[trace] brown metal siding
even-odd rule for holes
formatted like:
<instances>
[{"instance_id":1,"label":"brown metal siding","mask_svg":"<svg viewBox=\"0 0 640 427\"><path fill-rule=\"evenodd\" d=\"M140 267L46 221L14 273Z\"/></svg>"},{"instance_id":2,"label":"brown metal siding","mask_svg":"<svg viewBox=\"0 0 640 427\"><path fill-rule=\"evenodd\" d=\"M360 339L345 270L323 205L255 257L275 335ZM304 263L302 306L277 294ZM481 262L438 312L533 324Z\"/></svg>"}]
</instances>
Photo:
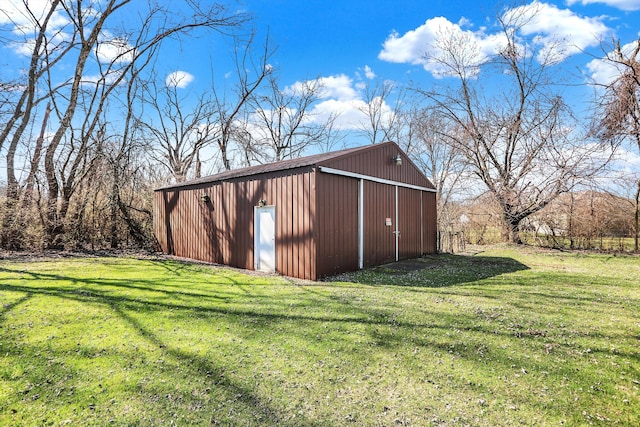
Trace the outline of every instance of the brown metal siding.
<instances>
[{"instance_id":1,"label":"brown metal siding","mask_svg":"<svg viewBox=\"0 0 640 427\"><path fill-rule=\"evenodd\" d=\"M395 187L390 185L382 184L368 181L364 181L364 186L363 200L364 208L364 266L369 267L391 262L395 260L395 236L393 232L395 229ZM387 217L391 220L391 225L387 227L386 222Z\"/></svg>"},{"instance_id":2,"label":"brown metal siding","mask_svg":"<svg viewBox=\"0 0 640 427\"><path fill-rule=\"evenodd\" d=\"M167 194L164 192L156 191L153 195L153 221L155 238L160 250L164 253L170 253L168 238L168 229L170 228L170 224L168 224L167 217L165 213L167 204L163 200Z\"/></svg>"},{"instance_id":3,"label":"brown metal siding","mask_svg":"<svg viewBox=\"0 0 640 427\"><path fill-rule=\"evenodd\" d=\"M317 185L316 215L318 227L317 246L317 262L318 278L358 269L358 180L341 176L320 173L316 175Z\"/></svg>"},{"instance_id":4,"label":"brown metal siding","mask_svg":"<svg viewBox=\"0 0 640 427\"><path fill-rule=\"evenodd\" d=\"M358 179L321 173L317 176L318 184L318 199L317 214L319 235L317 239L318 255L318 276L320 277L358 269ZM364 180L364 266L369 267L395 261L395 251L395 186ZM398 226L400 233L398 244L399 259L408 259L435 252L435 227L429 223L435 220L435 195L430 192L398 187ZM386 225L386 218L391 218L391 226Z\"/></svg>"},{"instance_id":5,"label":"brown metal siding","mask_svg":"<svg viewBox=\"0 0 640 427\"><path fill-rule=\"evenodd\" d=\"M425 187L432 188L432 185L408 157L393 144L380 144L372 146L367 150L323 162L322 165L333 168L361 174ZM398 166L391 160L399 153L403 160L402 165Z\"/></svg>"},{"instance_id":6,"label":"brown metal siding","mask_svg":"<svg viewBox=\"0 0 640 427\"><path fill-rule=\"evenodd\" d=\"M421 242L421 195L422 191L400 187L398 189L398 209L399 249L399 259L406 259L418 257L422 255Z\"/></svg>"},{"instance_id":7,"label":"brown metal siding","mask_svg":"<svg viewBox=\"0 0 640 427\"><path fill-rule=\"evenodd\" d=\"M245 269L253 269L254 233L254 208L262 198L276 207L276 270L285 275L312 280L316 278L315 259L314 219L311 215L315 206L315 182L312 169L297 173L289 172L227 182L209 184L201 187L161 190L154 194L155 230L158 241L164 252L182 257L224 264ZM200 199L203 194L209 195L211 202L205 203Z\"/></svg>"},{"instance_id":8,"label":"brown metal siding","mask_svg":"<svg viewBox=\"0 0 640 427\"><path fill-rule=\"evenodd\" d=\"M204 193L202 189L188 189L190 190L176 191L156 192L154 196L155 202L155 229L158 242L163 250L167 253L213 262L215 257L212 245L214 229L213 209L210 203L205 203L200 200L200 196Z\"/></svg>"},{"instance_id":9,"label":"brown metal siding","mask_svg":"<svg viewBox=\"0 0 640 427\"><path fill-rule=\"evenodd\" d=\"M284 275L314 280L320 277L358 269L358 179L316 172L312 164L291 169L226 177L224 181L201 181L157 190L154 195L154 226L159 245L166 253L248 269L254 269L254 208L262 198L276 209L276 270ZM364 267L395 261L395 186L364 180ZM436 252L436 208L435 193L398 187L399 259L409 258ZM316 164L355 173L430 188L431 184L404 154L393 144L382 144L336 157L324 157ZM395 165L391 159L400 153L403 158L402 166ZM207 193L212 200L206 204L199 198ZM391 227L385 224L386 217L391 219Z\"/></svg>"},{"instance_id":10,"label":"brown metal siding","mask_svg":"<svg viewBox=\"0 0 640 427\"><path fill-rule=\"evenodd\" d=\"M436 193L432 192L423 192L422 198L423 202L423 254L432 254L437 252L437 216Z\"/></svg>"},{"instance_id":11,"label":"brown metal siding","mask_svg":"<svg viewBox=\"0 0 640 427\"><path fill-rule=\"evenodd\" d=\"M315 178L312 170L308 169L303 172L295 173L285 173L264 178L255 182L264 181L265 192L263 197L269 205L276 205L276 268L279 273L289 276L312 280L316 280L315 253L315 220L313 215L315 208Z\"/></svg>"}]
</instances>

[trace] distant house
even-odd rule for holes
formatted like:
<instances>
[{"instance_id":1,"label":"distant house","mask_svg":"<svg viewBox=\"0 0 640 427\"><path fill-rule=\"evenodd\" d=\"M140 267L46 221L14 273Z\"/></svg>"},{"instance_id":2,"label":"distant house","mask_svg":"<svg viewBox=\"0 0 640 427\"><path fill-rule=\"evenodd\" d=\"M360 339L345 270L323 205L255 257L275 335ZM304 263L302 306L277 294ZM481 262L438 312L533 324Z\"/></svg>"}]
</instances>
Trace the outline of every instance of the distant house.
<instances>
[{"instance_id":1,"label":"distant house","mask_svg":"<svg viewBox=\"0 0 640 427\"><path fill-rule=\"evenodd\" d=\"M394 142L383 143L235 170L156 189L154 193L154 221L155 233L162 250L168 254L247 269L278 272L287 276L314 280L326 276L436 252L436 200L434 186Z\"/></svg>"}]
</instances>

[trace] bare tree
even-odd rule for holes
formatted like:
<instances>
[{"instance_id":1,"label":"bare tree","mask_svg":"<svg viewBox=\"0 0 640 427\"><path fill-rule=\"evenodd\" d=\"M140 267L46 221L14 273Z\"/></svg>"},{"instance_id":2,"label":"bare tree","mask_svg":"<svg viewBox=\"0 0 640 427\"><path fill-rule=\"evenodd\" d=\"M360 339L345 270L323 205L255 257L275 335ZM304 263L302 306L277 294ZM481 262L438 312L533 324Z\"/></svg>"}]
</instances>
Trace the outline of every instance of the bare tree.
<instances>
[{"instance_id":1,"label":"bare tree","mask_svg":"<svg viewBox=\"0 0 640 427\"><path fill-rule=\"evenodd\" d=\"M253 96L253 104L255 108L253 127L251 133L255 142L251 147L251 152L247 157L259 161L278 161L288 158L297 158L309 146L330 138L335 116L331 116L325 121L317 122L313 116L312 107L319 97L322 86L321 81L317 79L302 82L284 89L280 88L277 75L273 73L269 75L266 92Z\"/></svg>"},{"instance_id":2,"label":"bare tree","mask_svg":"<svg viewBox=\"0 0 640 427\"><path fill-rule=\"evenodd\" d=\"M122 88L124 95L118 98L122 103L122 108L124 115L121 132L114 131L112 136L103 147L103 168L105 175L102 180L110 183L106 190L108 203L108 232L109 244L111 248L118 248L123 238L119 228L125 228L139 247L147 246L149 238L143 230L144 224L152 221L151 209L144 205L140 206L140 200L134 196L140 180L139 176L145 172L145 164L149 158L144 154L149 147L145 142L143 137L144 125L136 115L137 108L141 108L140 94L148 83L140 76L153 58L149 56L135 67L128 70L129 75L126 80L126 85ZM144 221L136 221L133 211L145 216ZM123 221L125 227L120 227Z\"/></svg>"},{"instance_id":3,"label":"bare tree","mask_svg":"<svg viewBox=\"0 0 640 427\"><path fill-rule=\"evenodd\" d=\"M156 160L170 171L175 181L182 182L195 170L195 176L200 177L202 164L200 156L203 151L210 146L217 145L223 169L228 170L232 168L233 155L232 150L234 141L243 148L252 142L245 140L248 109L253 95L272 71L268 61L272 53L267 36L262 56L257 59L253 57L252 47L254 34L247 39L235 37L234 48L234 58L236 81L233 91L219 90L213 81L209 92L200 94L194 101L195 94L183 89L180 81L167 80L160 88L155 77L145 85L144 92L141 96L142 103L151 108L143 109L145 117L140 117L139 121L145 129Z\"/></svg>"},{"instance_id":4,"label":"bare tree","mask_svg":"<svg viewBox=\"0 0 640 427\"><path fill-rule=\"evenodd\" d=\"M436 189L438 213L438 229L439 233L454 226L459 220L459 208L452 202L463 196L462 182L465 177L466 163L462 152L454 145L446 143L442 135L455 135L461 130L455 128L455 124L448 121L431 108L414 109L409 127L413 129L410 136L411 145L407 147L407 152L418 166L430 177Z\"/></svg>"},{"instance_id":5,"label":"bare tree","mask_svg":"<svg viewBox=\"0 0 640 427\"><path fill-rule=\"evenodd\" d=\"M632 214L629 209L625 209L626 205L631 206L630 199L614 195L608 192L592 190L570 192L562 195L544 209L531 217L530 226L535 233L534 236L539 244L560 248L564 247L586 249L598 248L602 250L624 250L624 238L630 235L633 228ZM617 245L614 240L618 239Z\"/></svg>"},{"instance_id":6,"label":"bare tree","mask_svg":"<svg viewBox=\"0 0 640 427\"><path fill-rule=\"evenodd\" d=\"M604 58L605 63L613 65L619 74L613 81L601 84L604 94L599 93L597 98L592 132L601 139L616 144L621 140L627 140L633 143L640 149L640 39L623 48L619 41L615 43L615 47ZM640 251L639 243L640 237L640 180L638 180L635 193L635 209L634 216L635 220L634 246L635 252Z\"/></svg>"},{"instance_id":7,"label":"bare tree","mask_svg":"<svg viewBox=\"0 0 640 427\"><path fill-rule=\"evenodd\" d=\"M395 83L386 79L385 81L377 81L371 85L367 85L365 89L363 98L364 104L360 109L361 113L367 118L361 124L362 133L372 144L392 140L399 143L398 137L402 127L400 117L401 113L400 109L403 97L403 90L398 90L399 94L393 107L390 107L388 103L397 87Z\"/></svg>"},{"instance_id":8,"label":"bare tree","mask_svg":"<svg viewBox=\"0 0 640 427\"><path fill-rule=\"evenodd\" d=\"M18 211L19 185L15 170L15 162L18 146L31 122L37 106L42 100L38 90L42 80L58 62L68 54L76 42L75 33L72 38L59 41L51 41L48 36L51 32L50 23L52 18L61 5L60 0L53 0L42 13L37 15L26 6L24 13L25 17L31 22L36 31L33 39L29 39L29 35L24 33L23 43L32 45L31 54L25 81L7 85L10 90L7 94L15 94L15 100L6 99L3 103L4 113L7 118L0 131L0 149L9 141L6 157L7 187L7 195L2 224L2 233L0 239L0 244L4 247L19 249L21 240L20 231L24 228ZM15 28L19 28L19 24L15 24ZM39 155L42 150L36 150ZM32 165L32 172L36 169Z\"/></svg>"},{"instance_id":9,"label":"bare tree","mask_svg":"<svg viewBox=\"0 0 640 427\"><path fill-rule=\"evenodd\" d=\"M468 33L442 32L437 41L437 51L426 54L428 60L438 64L444 75L457 78L458 89L418 90L434 104L444 119L451 122L455 132L440 132L440 136L463 155L473 174L483 183L499 204L505 226L504 240L520 243L519 228L521 221L545 207L560 194L569 190L584 178L597 172L603 163L598 160L602 154L601 146L584 144L579 136L570 110L557 89L550 67L557 63L557 56L553 49L539 52L528 51L536 43L521 43L519 29L531 18L513 13L499 17L504 45L493 57L486 58L477 44ZM498 81L496 92L483 91L481 76ZM489 77L483 74L491 70L497 71Z\"/></svg>"},{"instance_id":10,"label":"bare tree","mask_svg":"<svg viewBox=\"0 0 640 427\"><path fill-rule=\"evenodd\" d=\"M262 85L265 79L274 71L268 61L274 51L269 47L269 39L267 35L262 56L255 63L251 48L253 43L254 35L252 34L248 41L244 42L242 48L236 40L234 52L234 61L236 69L236 83L233 93L233 99L228 99L226 92L219 96L219 92L212 84L212 91L214 96L215 118L218 128L216 139L224 169L231 170L230 150L232 141L236 140L239 146L244 148L245 155L250 152L250 148L253 143L250 133L247 129L248 114L247 110L250 106L253 95Z\"/></svg>"},{"instance_id":11,"label":"bare tree","mask_svg":"<svg viewBox=\"0 0 640 427\"><path fill-rule=\"evenodd\" d=\"M51 102L51 118L49 122L53 132L44 149L44 167L46 179L46 206L43 218L45 225L47 246L58 247L64 243L65 223L72 196L94 167L108 138L105 132L109 102L118 94L117 90L130 69L156 54L164 40L193 32L199 29L222 31L235 28L247 18L243 15L227 11L221 4L214 3L205 9L192 0L184 0L181 13L158 4L150 4L147 11L130 15L140 17L140 21L128 29L122 27L122 20L117 18L132 4L131 0L109 0L104 2L62 1L52 0L44 12L31 9L31 3L23 2L22 6L35 31L34 40L27 38L28 46L33 45L23 91L14 104L14 108L0 131L0 144L11 139L7 153L8 179L13 187L11 200L15 200L19 184L15 178L13 167L18 142L22 141L28 148L29 142L23 130L32 122L31 114L41 101ZM16 216L15 204L7 204L6 213ZM56 27L51 23L53 14L57 14ZM110 55L105 52L117 52Z\"/></svg>"},{"instance_id":12,"label":"bare tree","mask_svg":"<svg viewBox=\"0 0 640 427\"><path fill-rule=\"evenodd\" d=\"M159 88L154 78L146 87L143 96L144 102L151 108L144 110L146 116L139 118L141 124L146 130L149 136L150 145L153 149L155 159L165 166L177 182L184 182L195 165L201 150L214 143L218 135L218 126L215 122L216 114L215 105L212 99L205 94L199 96L192 107L186 107L192 97L191 93L182 94L178 82L168 82ZM151 119L150 110L155 114Z\"/></svg>"}]
</instances>

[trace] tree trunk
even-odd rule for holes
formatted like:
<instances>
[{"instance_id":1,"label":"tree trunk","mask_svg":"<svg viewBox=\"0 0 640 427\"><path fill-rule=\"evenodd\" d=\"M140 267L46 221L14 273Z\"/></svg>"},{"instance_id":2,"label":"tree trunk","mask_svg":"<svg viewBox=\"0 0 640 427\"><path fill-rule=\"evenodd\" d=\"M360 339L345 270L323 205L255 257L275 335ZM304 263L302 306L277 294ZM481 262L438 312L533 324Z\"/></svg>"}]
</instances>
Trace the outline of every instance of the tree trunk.
<instances>
[{"instance_id":1,"label":"tree trunk","mask_svg":"<svg viewBox=\"0 0 640 427\"><path fill-rule=\"evenodd\" d=\"M223 142L218 141L218 145L220 149L221 157L225 170L230 170L231 168L230 162L228 158L227 147L226 143L221 143Z\"/></svg>"},{"instance_id":2,"label":"tree trunk","mask_svg":"<svg viewBox=\"0 0 640 427\"><path fill-rule=\"evenodd\" d=\"M18 224L20 212L18 212L17 193L11 191L12 195L9 189L7 191L7 197L2 218L2 228L0 240L0 246L9 250L22 250L22 227Z\"/></svg>"},{"instance_id":3,"label":"tree trunk","mask_svg":"<svg viewBox=\"0 0 640 427\"><path fill-rule=\"evenodd\" d=\"M46 128L51 111L51 106L50 101L47 103L43 119L39 136L36 141L36 145L34 151L31 161L29 174L26 180L23 207L28 207L32 200L32 196L35 183L35 178L40 162Z\"/></svg>"},{"instance_id":4,"label":"tree trunk","mask_svg":"<svg viewBox=\"0 0 640 427\"><path fill-rule=\"evenodd\" d=\"M505 233L503 237L503 240L510 243L518 244L522 244L522 240L521 240L519 232L519 228L520 220L512 217L505 214Z\"/></svg>"},{"instance_id":5,"label":"tree trunk","mask_svg":"<svg viewBox=\"0 0 640 427\"><path fill-rule=\"evenodd\" d=\"M147 236L144 231L143 227L132 217L129 207L118 197L118 205L121 212L124 221L127 225L129 233L136 243L140 248L145 248L149 247ZM146 214L150 218L152 217L152 213L143 209L138 211Z\"/></svg>"},{"instance_id":6,"label":"tree trunk","mask_svg":"<svg viewBox=\"0 0 640 427\"><path fill-rule=\"evenodd\" d=\"M639 178L637 189L635 196L635 209L634 226L635 230L634 237L634 250L636 253L640 252L639 244L640 230L640 180Z\"/></svg>"},{"instance_id":7,"label":"tree trunk","mask_svg":"<svg viewBox=\"0 0 640 427\"><path fill-rule=\"evenodd\" d=\"M113 171L113 181L111 190L110 211L110 248L115 249L119 247L118 229L117 225L118 219L119 190L118 185L119 175L117 169L117 164Z\"/></svg>"},{"instance_id":8,"label":"tree trunk","mask_svg":"<svg viewBox=\"0 0 640 427\"><path fill-rule=\"evenodd\" d=\"M200 152L199 148L196 152L196 156L195 163L196 163L195 168L195 178L201 178L202 166L199 153Z\"/></svg>"},{"instance_id":9,"label":"tree trunk","mask_svg":"<svg viewBox=\"0 0 640 427\"><path fill-rule=\"evenodd\" d=\"M569 217L568 230L570 241L570 248L571 250L575 249L575 245L574 222L575 199L573 191L570 194L570 208Z\"/></svg>"},{"instance_id":10,"label":"tree trunk","mask_svg":"<svg viewBox=\"0 0 640 427\"><path fill-rule=\"evenodd\" d=\"M23 227L20 223L19 194L19 185L15 175L15 159L19 138L13 137L8 149L6 159L7 180L5 210L2 220L2 230L1 243L2 247L12 250L20 250L22 247L22 233Z\"/></svg>"},{"instance_id":11,"label":"tree trunk","mask_svg":"<svg viewBox=\"0 0 640 427\"><path fill-rule=\"evenodd\" d=\"M64 242L65 226L64 222L69 205L69 201L62 195L60 203L58 203L58 199L51 196L47 199L47 211L46 244L48 249L64 249Z\"/></svg>"}]
</instances>

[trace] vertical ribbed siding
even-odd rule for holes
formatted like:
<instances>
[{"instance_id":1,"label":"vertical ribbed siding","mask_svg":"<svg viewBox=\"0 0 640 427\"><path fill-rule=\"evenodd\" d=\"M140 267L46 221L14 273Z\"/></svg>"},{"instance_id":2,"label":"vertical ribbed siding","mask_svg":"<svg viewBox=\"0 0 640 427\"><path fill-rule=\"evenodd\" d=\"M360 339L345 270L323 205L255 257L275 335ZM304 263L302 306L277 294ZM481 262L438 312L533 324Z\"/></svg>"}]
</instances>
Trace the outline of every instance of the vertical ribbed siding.
<instances>
[{"instance_id":1,"label":"vertical ribbed siding","mask_svg":"<svg viewBox=\"0 0 640 427\"><path fill-rule=\"evenodd\" d=\"M395 228L395 187L390 185L382 184L368 181L364 181L364 208L364 266L368 267L395 261L395 236L393 232ZM391 225L387 227L386 222L387 217L391 220Z\"/></svg>"},{"instance_id":2,"label":"vertical ribbed siding","mask_svg":"<svg viewBox=\"0 0 640 427\"><path fill-rule=\"evenodd\" d=\"M423 192L423 244L424 246L423 253L437 253L437 216L436 193L432 192Z\"/></svg>"},{"instance_id":3,"label":"vertical ribbed siding","mask_svg":"<svg viewBox=\"0 0 640 427\"><path fill-rule=\"evenodd\" d=\"M292 184L293 180L290 174L283 178L282 196L275 208L283 212L283 219L280 224L280 232L276 234L276 240L279 251L282 253L282 262L278 267L281 272L286 275L293 275L292 261L293 247L293 227L292 196L293 198Z\"/></svg>"},{"instance_id":4,"label":"vertical ribbed siding","mask_svg":"<svg viewBox=\"0 0 640 427\"><path fill-rule=\"evenodd\" d=\"M316 276L315 249L315 221L313 214L315 207L315 199L312 195L315 185L315 179L313 175L313 171L309 169L303 173L289 174L279 177L275 177L269 186L275 190L276 196L276 243L277 271L284 275L306 279L315 280Z\"/></svg>"},{"instance_id":5,"label":"vertical ribbed siding","mask_svg":"<svg viewBox=\"0 0 640 427\"><path fill-rule=\"evenodd\" d=\"M164 252L182 257L223 264L246 269L254 269L254 213L253 208L262 200L276 207L276 270L284 275L312 280L316 278L315 247L315 220L312 216L315 206L315 179L310 168L303 171L273 174L259 178L241 179L229 182L215 183L195 188L183 188L157 191L154 195L154 228L160 247ZM210 202L205 202L200 199L206 193L210 198Z\"/></svg>"},{"instance_id":6,"label":"vertical ribbed siding","mask_svg":"<svg viewBox=\"0 0 640 427\"><path fill-rule=\"evenodd\" d=\"M180 256L213 262L214 258L212 243L212 231L214 227L213 209L211 203L202 201L201 196L206 193L206 189L199 188L180 191L176 190L156 192L154 196L154 211L156 215L154 226L158 242L164 252Z\"/></svg>"},{"instance_id":7,"label":"vertical ribbed siding","mask_svg":"<svg viewBox=\"0 0 640 427\"><path fill-rule=\"evenodd\" d=\"M435 252L435 197L433 193L398 186L398 212L396 225L396 186L368 181L365 180L363 187L364 227L363 251L365 268L395 261L396 241L394 232L397 228L399 232L398 245L398 259L408 259ZM328 174L320 174L323 186L319 186L317 215L321 224L321 233L317 240L319 254L318 258L319 274L324 275L357 269L358 240L357 229L358 224L357 213L357 179ZM391 220L391 225L387 225L387 219ZM348 259L347 263L342 261Z\"/></svg>"},{"instance_id":8,"label":"vertical ribbed siding","mask_svg":"<svg viewBox=\"0 0 640 427\"><path fill-rule=\"evenodd\" d=\"M398 207L399 213L398 227L400 232L399 239L399 259L415 258L422 255L421 244L421 230L422 226L420 217L421 191L417 190L399 187L398 190Z\"/></svg>"},{"instance_id":9,"label":"vertical ribbed siding","mask_svg":"<svg viewBox=\"0 0 640 427\"><path fill-rule=\"evenodd\" d=\"M317 184L316 199L316 217L318 232L317 241L317 262L318 276L322 277L358 269L358 180L341 176L324 174L316 175Z\"/></svg>"},{"instance_id":10,"label":"vertical ribbed siding","mask_svg":"<svg viewBox=\"0 0 640 427\"><path fill-rule=\"evenodd\" d=\"M189 185L156 191L154 195L154 227L160 248L166 253L248 269L254 269L254 208L261 199L276 207L276 270L284 275L314 280L320 277L358 269L358 179L316 172L312 165L294 169L237 177L229 180ZM364 180L363 186L364 220L363 228L364 266L369 267L395 260L396 186ZM398 254L401 260L436 251L436 206L434 193L398 187L398 210L397 225L400 232ZM397 147L387 144L323 163L325 166L375 177L430 188L430 183L402 152L403 165L396 166L391 159L399 153ZM202 201L201 196L206 193L212 200L207 203ZM392 220L392 226L385 226L386 217Z\"/></svg>"},{"instance_id":11,"label":"vertical ribbed siding","mask_svg":"<svg viewBox=\"0 0 640 427\"><path fill-rule=\"evenodd\" d=\"M365 181L364 188L364 267L395 261L395 233L396 228L395 195L395 186ZM434 193L401 187L398 190L398 255L399 259L418 257L425 253L432 253L436 252L435 241L435 222L436 214ZM323 162L322 165L328 167L373 177L430 188L433 188L430 182L405 154L392 144L380 144L367 150ZM392 159L398 155L402 157L402 165L397 165ZM390 227L385 225L386 218L391 218L392 223Z\"/></svg>"},{"instance_id":12,"label":"vertical ribbed siding","mask_svg":"<svg viewBox=\"0 0 640 427\"><path fill-rule=\"evenodd\" d=\"M394 145L382 144L370 147L371 149L360 152L347 156L326 161L321 165L337 169L390 180L419 186L432 188L431 184L428 180L405 154L399 151ZM399 154L402 158L402 165L396 165L392 159Z\"/></svg>"},{"instance_id":13,"label":"vertical ribbed siding","mask_svg":"<svg viewBox=\"0 0 640 427\"><path fill-rule=\"evenodd\" d=\"M167 235L168 235L167 230L168 227L166 213L166 204L163 199L167 192L157 191L153 195L153 221L155 238L160 250L164 253L171 254L171 249L168 242Z\"/></svg>"}]
</instances>

